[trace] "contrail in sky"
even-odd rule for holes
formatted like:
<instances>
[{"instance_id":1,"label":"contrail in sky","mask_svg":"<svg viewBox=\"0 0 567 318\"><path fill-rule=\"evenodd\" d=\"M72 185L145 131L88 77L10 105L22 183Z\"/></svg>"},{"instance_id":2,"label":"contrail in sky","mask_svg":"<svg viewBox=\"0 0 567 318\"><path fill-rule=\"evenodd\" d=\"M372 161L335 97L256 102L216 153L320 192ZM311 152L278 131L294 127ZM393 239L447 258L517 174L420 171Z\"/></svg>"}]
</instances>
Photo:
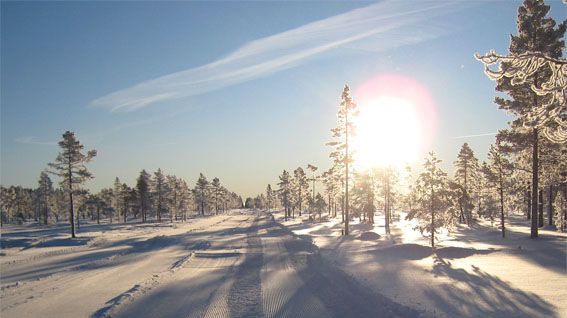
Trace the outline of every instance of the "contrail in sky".
<instances>
[{"instance_id":1,"label":"contrail in sky","mask_svg":"<svg viewBox=\"0 0 567 318\"><path fill-rule=\"evenodd\" d=\"M421 1L384 1L379 3L320 20L283 32L249 42L226 56L211 63L142 82L134 86L120 90L96 99L90 103L91 106L106 108L113 112L120 111L134 111L161 102L201 94L272 74L276 72L294 67L311 58L337 48L346 48L350 45L360 46L361 49L377 52L430 40L448 32L446 28L432 26L432 18L453 12L466 7L467 3L463 1L427 2Z\"/></svg>"},{"instance_id":2,"label":"contrail in sky","mask_svg":"<svg viewBox=\"0 0 567 318\"><path fill-rule=\"evenodd\" d=\"M457 136L452 138L455 139L460 139L467 138L478 137L489 136L493 136L497 134L497 132L491 132L493 133L476 134L471 135Z\"/></svg>"}]
</instances>

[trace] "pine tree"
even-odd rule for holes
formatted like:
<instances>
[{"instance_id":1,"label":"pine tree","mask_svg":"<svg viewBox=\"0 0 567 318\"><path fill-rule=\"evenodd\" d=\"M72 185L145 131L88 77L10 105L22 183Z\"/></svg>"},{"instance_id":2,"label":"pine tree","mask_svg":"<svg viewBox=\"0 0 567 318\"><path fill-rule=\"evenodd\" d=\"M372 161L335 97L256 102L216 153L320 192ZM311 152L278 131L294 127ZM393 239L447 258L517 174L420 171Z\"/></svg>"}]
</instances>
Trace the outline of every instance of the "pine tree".
<instances>
[{"instance_id":1,"label":"pine tree","mask_svg":"<svg viewBox=\"0 0 567 318\"><path fill-rule=\"evenodd\" d=\"M0 226L4 226L4 221L5 219L9 222L10 217L13 206L12 193L9 188L3 187L5 186L0 186Z\"/></svg>"},{"instance_id":2,"label":"pine tree","mask_svg":"<svg viewBox=\"0 0 567 318\"><path fill-rule=\"evenodd\" d=\"M127 223L127 217L129 210L130 204L135 197L135 193L132 192L132 188L131 190L126 183L122 183L120 191L122 207L121 209L122 213L121 214L123 218L123 223Z\"/></svg>"},{"instance_id":3,"label":"pine tree","mask_svg":"<svg viewBox=\"0 0 567 318\"><path fill-rule=\"evenodd\" d=\"M211 186L212 195L214 203L215 209L215 214L218 214L219 210L219 206L221 198L222 188L219 178L215 177L212 181Z\"/></svg>"},{"instance_id":4,"label":"pine tree","mask_svg":"<svg viewBox=\"0 0 567 318\"><path fill-rule=\"evenodd\" d=\"M182 212L182 217L183 221L187 221L187 213L190 208L192 200L191 191L186 181L184 180L180 180L180 200L179 205Z\"/></svg>"},{"instance_id":5,"label":"pine tree","mask_svg":"<svg viewBox=\"0 0 567 318\"><path fill-rule=\"evenodd\" d=\"M123 197L123 192L122 183L118 177L116 177L113 186L113 192L112 207L115 211L117 220L119 220L122 213L122 210L124 206Z\"/></svg>"},{"instance_id":6,"label":"pine tree","mask_svg":"<svg viewBox=\"0 0 567 318\"><path fill-rule=\"evenodd\" d=\"M266 195L267 207L270 211L274 206L275 200L275 195L270 184L268 184L266 190Z\"/></svg>"},{"instance_id":7,"label":"pine tree","mask_svg":"<svg viewBox=\"0 0 567 318\"><path fill-rule=\"evenodd\" d=\"M303 207L304 207L303 203L306 202L309 195L309 185L308 180L303 168L299 167L294 170L294 179L293 179L295 198L295 202L298 207L299 211L299 215L301 218Z\"/></svg>"},{"instance_id":8,"label":"pine tree","mask_svg":"<svg viewBox=\"0 0 567 318\"><path fill-rule=\"evenodd\" d=\"M145 171L147 170L142 170L137 180L136 187L137 192L139 201L139 205L142 218L142 222L147 222L147 212L149 208L150 204L150 180L151 176Z\"/></svg>"},{"instance_id":9,"label":"pine tree","mask_svg":"<svg viewBox=\"0 0 567 318\"><path fill-rule=\"evenodd\" d=\"M369 224L374 224L374 211L375 213L374 196L375 196L371 177L369 173L360 173L355 175L355 182L353 186L352 193L352 199L353 203L352 205L359 216L363 216L365 221L368 217Z\"/></svg>"},{"instance_id":10,"label":"pine tree","mask_svg":"<svg viewBox=\"0 0 567 318\"><path fill-rule=\"evenodd\" d=\"M375 169L374 172L379 182L379 186L381 190L381 194L384 202L385 228L385 233L390 235L390 227L392 220L392 207L394 202L395 189L398 179L398 177L394 170L390 167L386 167L381 169Z\"/></svg>"},{"instance_id":11,"label":"pine tree","mask_svg":"<svg viewBox=\"0 0 567 318\"><path fill-rule=\"evenodd\" d=\"M413 208L409 213L406 218L410 220L416 218L420 221L417 227L421 233L427 232L430 233L431 245L434 249L435 243L435 234L439 228L447 224L450 220L445 217L450 204L447 194L448 188L448 183L447 174L438 166L441 162L432 151L424 162L424 167L425 171L421 173L416 181L415 190L417 194L417 199Z\"/></svg>"},{"instance_id":12,"label":"pine tree","mask_svg":"<svg viewBox=\"0 0 567 318\"><path fill-rule=\"evenodd\" d=\"M328 215L335 217L336 215L336 194L338 190L337 184L335 181L333 168L330 169L322 173L321 177L323 183L325 187L325 194L327 198Z\"/></svg>"},{"instance_id":13,"label":"pine tree","mask_svg":"<svg viewBox=\"0 0 567 318\"><path fill-rule=\"evenodd\" d=\"M352 156L349 150L349 136L352 135L354 128L353 119L358 113L356 104L353 101L350 95L350 88L346 84L341 95L341 101L337 115L337 126L331 130L334 140L326 144L334 148L334 150L329 155L336 167L336 172L341 172L344 176L343 180L344 198L344 222L345 223L344 232L345 236L349 234L349 176L349 166L352 160Z\"/></svg>"},{"instance_id":14,"label":"pine tree","mask_svg":"<svg viewBox=\"0 0 567 318\"><path fill-rule=\"evenodd\" d=\"M201 173L200 174L198 181L197 179L196 185L194 189L195 197L195 199L200 209L200 211L201 215L205 215L205 207L209 199L209 194L208 196L209 188L209 183L205 176Z\"/></svg>"},{"instance_id":15,"label":"pine tree","mask_svg":"<svg viewBox=\"0 0 567 318\"><path fill-rule=\"evenodd\" d=\"M510 161L506 157L500 148L498 144L496 145L491 145L487 156L488 158L488 164L483 167L488 182L492 188L496 188L498 192L500 207L500 213L502 237L505 237L505 225L504 202L505 200L504 193L507 186L507 178L511 175L513 167Z\"/></svg>"},{"instance_id":16,"label":"pine tree","mask_svg":"<svg viewBox=\"0 0 567 318\"><path fill-rule=\"evenodd\" d=\"M38 188L37 190L39 198L38 202L39 208L43 217L43 224L46 225L48 224L48 220L50 207L51 198L53 191L53 185L51 180L46 172L41 172L40 177L38 183Z\"/></svg>"},{"instance_id":17,"label":"pine tree","mask_svg":"<svg viewBox=\"0 0 567 318\"><path fill-rule=\"evenodd\" d=\"M316 172L318 169L319 168L313 165L309 164L308 163L307 168L308 170L312 172L312 177L308 180L312 182L312 198L314 202L315 200L315 182L316 182L318 178L317 177Z\"/></svg>"},{"instance_id":18,"label":"pine tree","mask_svg":"<svg viewBox=\"0 0 567 318\"><path fill-rule=\"evenodd\" d=\"M313 206L313 210L319 215L319 222L323 221L322 220L322 211L324 211L327 205L324 199L320 193L317 193L314 200L311 201Z\"/></svg>"},{"instance_id":19,"label":"pine tree","mask_svg":"<svg viewBox=\"0 0 567 318\"><path fill-rule=\"evenodd\" d=\"M166 196L168 191L165 177L163 173L159 167L158 170L154 174L153 185L153 189L154 195L156 199L156 209L157 221L161 223L162 212L166 209L165 202Z\"/></svg>"},{"instance_id":20,"label":"pine tree","mask_svg":"<svg viewBox=\"0 0 567 318\"><path fill-rule=\"evenodd\" d=\"M166 195L167 195L166 201L168 202L170 222L177 220L177 213L179 205L179 200L180 186L179 179L175 176L169 174L166 178L167 186L168 190Z\"/></svg>"},{"instance_id":21,"label":"pine tree","mask_svg":"<svg viewBox=\"0 0 567 318\"><path fill-rule=\"evenodd\" d=\"M82 153L84 147L75 137L74 132L66 131L63 135L63 140L58 143L62 150L58 155L53 163L49 163L49 167L55 170L49 172L62 178L61 184L68 193L69 201L69 208L71 232L71 237L74 238L76 237L74 221L74 215L73 196L78 187L87 180L93 177L91 173L86 169L85 164L91 161L96 155L96 150L91 150L84 154Z\"/></svg>"},{"instance_id":22,"label":"pine tree","mask_svg":"<svg viewBox=\"0 0 567 318\"><path fill-rule=\"evenodd\" d=\"M290 205L291 179L289 174L285 169L280 177L279 175L280 182L278 184L279 188L278 191L280 195L282 202L283 207L284 205L284 214L286 222L288 220L287 219L290 215Z\"/></svg>"},{"instance_id":23,"label":"pine tree","mask_svg":"<svg viewBox=\"0 0 567 318\"><path fill-rule=\"evenodd\" d=\"M529 124L525 121L532 108L537 108L546 102L545 97L539 96L532 90L532 86L539 87L544 80L550 76L550 69L543 69L536 72L523 83L513 85L510 78L504 77L498 80L496 89L509 95L510 99L496 97L495 101L499 108L513 114L517 117L510 122L511 128L524 139L522 143L527 145L531 148L532 160L531 202L538 202L539 178L539 153L540 127L536 126L526 129ZM550 8L543 1L535 0L525 0L518 10L518 35L511 35L510 54L521 54L527 52L539 52L552 58L560 58L565 45L563 37L567 27L567 22L564 21L556 27L556 23L552 18L546 17ZM538 237L538 218L532 216L531 233L532 238ZM532 204L531 214L536 217L538 213L538 204Z\"/></svg>"},{"instance_id":24,"label":"pine tree","mask_svg":"<svg viewBox=\"0 0 567 318\"><path fill-rule=\"evenodd\" d=\"M478 177L479 166L478 161L468 143L464 143L461 148L456 160L454 163L456 169L454 179L461 185L464 190L463 198L467 198L472 201L473 192L473 186ZM472 215L471 202L463 202L461 211L463 211L459 217L461 222L466 221L466 223L470 225L472 221ZM479 210L480 208L480 198L476 197L479 203Z\"/></svg>"}]
</instances>

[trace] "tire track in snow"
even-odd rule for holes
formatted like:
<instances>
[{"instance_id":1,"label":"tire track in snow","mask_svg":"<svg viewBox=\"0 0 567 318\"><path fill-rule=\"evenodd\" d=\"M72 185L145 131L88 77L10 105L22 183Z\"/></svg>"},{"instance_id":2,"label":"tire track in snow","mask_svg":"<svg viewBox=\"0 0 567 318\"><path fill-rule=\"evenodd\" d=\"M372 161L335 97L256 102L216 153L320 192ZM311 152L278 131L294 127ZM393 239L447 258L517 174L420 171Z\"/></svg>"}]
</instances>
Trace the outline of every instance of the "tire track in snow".
<instances>
[{"instance_id":1,"label":"tire track in snow","mask_svg":"<svg viewBox=\"0 0 567 318\"><path fill-rule=\"evenodd\" d=\"M129 305L139 300L142 295L157 292L163 287L167 287L170 284L185 279L188 272L196 277L206 274L209 271L222 268L232 268L238 257L200 257L196 251L210 250L212 237L210 234L206 239L194 245L190 254L180 258L175 262L168 271L155 275L155 279L151 279L136 285L122 294L108 301L108 305L98 310L92 317L109 317L116 314L119 316L128 316ZM206 222L201 227L190 230L186 233L204 230L214 231L214 228L232 219L233 215L229 215L215 222ZM222 312L222 294L222 289L218 289L219 299L215 300L212 296L210 298L216 301L218 308L214 308L214 312ZM202 317L207 307L202 308L193 308L193 313L197 313L197 317ZM183 316L183 312L175 315L177 316ZM144 313L149 315L151 311Z\"/></svg>"},{"instance_id":2,"label":"tire track in snow","mask_svg":"<svg viewBox=\"0 0 567 318\"><path fill-rule=\"evenodd\" d=\"M260 274L263 264L262 243L261 238L257 237L259 219L256 217L251 225L248 229L246 241L247 243L247 251L244 260L236 270L234 281L228 295L228 304L230 317L264 317L262 302L261 279Z\"/></svg>"},{"instance_id":3,"label":"tire track in snow","mask_svg":"<svg viewBox=\"0 0 567 318\"><path fill-rule=\"evenodd\" d=\"M286 243L294 239L270 220L268 229L268 237L263 239L264 245L264 256L266 260L262 275L263 304L265 309L266 317L333 317L332 313L328 311L324 305L317 296L319 290L308 288L300 275L291 253L286 247Z\"/></svg>"}]
</instances>

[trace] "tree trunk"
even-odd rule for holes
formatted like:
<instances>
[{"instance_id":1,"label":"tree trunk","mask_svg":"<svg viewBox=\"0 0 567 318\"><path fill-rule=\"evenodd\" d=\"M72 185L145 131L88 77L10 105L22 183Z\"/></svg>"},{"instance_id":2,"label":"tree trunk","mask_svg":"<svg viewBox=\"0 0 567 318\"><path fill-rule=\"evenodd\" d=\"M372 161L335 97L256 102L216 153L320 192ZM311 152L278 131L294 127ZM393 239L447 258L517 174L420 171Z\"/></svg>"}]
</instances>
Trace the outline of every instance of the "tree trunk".
<instances>
[{"instance_id":1,"label":"tree trunk","mask_svg":"<svg viewBox=\"0 0 567 318\"><path fill-rule=\"evenodd\" d=\"M553 225L553 186L551 185L549 185L548 207L548 225L551 226Z\"/></svg>"},{"instance_id":2,"label":"tree trunk","mask_svg":"<svg viewBox=\"0 0 567 318\"><path fill-rule=\"evenodd\" d=\"M49 207L47 203L45 208L44 215L44 225L48 225L48 219L49 211Z\"/></svg>"},{"instance_id":3,"label":"tree trunk","mask_svg":"<svg viewBox=\"0 0 567 318\"><path fill-rule=\"evenodd\" d=\"M431 244L432 248L435 248L435 243L434 245L435 239L435 234L434 211L434 203L433 205L434 197L434 192L432 188L431 189L431 201L430 205L431 215Z\"/></svg>"},{"instance_id":4,"label":"tree trunk","mask_svg":"<svg viewBox=\"0 0 567 318\"><path fill-rule=\"evenodd\" d=\"M386 234L390 234L390 224L389 205L389 184L388 180L385 180L385 192L384 203L385 223L385 232Z\"/></svg>"},{"instance_id":5,"label":"tree trunk","mask_svg":"<svg viewBox=\"0 0 567 318\"><path fill-rule=\"evenodd\" d=\"M544 208L543 191L541 190L539 190L538 212L538 227L543 227L544 225L543 206Z\"/></svg>"},{"instance_id":6,"label":"tree trunk","mask_svg":"<svg viewBox=\"0 0 567 318\"><path fill-rule=\"evenodd\" d=\"M527 204L527 219L530 220L531 218L531 196L530 191L528 191L526 192Z\"/></svg>"},{"instance_id":7,"label":"tree trunk","mask_svg":"<svg viewBox=\"0 0 567 318\"><path fill-rule=\"evenodd\" d=\"M531 211L531 229L530 238L538 238L538 203L538 164L538 129L534 127L533 131L532 160L532 176Z\"/></svg>"},{"instance_id":8,"label":"tree trunk","mask_svg":"<svg viewBox=\"0 0 567 318\"><path fill-rule=\"evenodd\" d=\"M72 173L70 161L70 157L69 159L69 164L68 171L69 175L68 179L69 193L69 198L70 202L69 209L70 215L71 233L71 237L74 238L76 237L74 219L73 195L72 184Z\"/></svg>"},{"instance_id":9,"label":"tree trunk","mask_svg":"<svg viewBox=\"0 0 567 318\"><path fill-rule=\"evenodd\" d=\"M504 209L504 204L503 187L503 183L501 179L500 184L500 204L501 220L501 224L502 236L504 239L505 235L505 228Z\"/></svg>"},{"instance_id":10,"label":"tree trunk","mask_svg":"<svg viewBox=\"0 0 567 318\"><path fill-rule=\"evenodd\" d=\"M300 183L299 190L299 217L303 216L302 215L302 196L301 189L301 185Z\"/></svg>"},{"instance_id":11,"label":"tree trunk","mask_svg":"<svg viewBox=\"0 0 567 318\"><path fill-rule=\"evenodd\" d=\"M345 160L345 231L344 233L347 237L349 234L349 192L348 194L349 186L349 138L348 123L349 125L348 117L348 113L350 105L346 104L345 119L345 155L346 153Z\"/></svg>"}]
</instances>

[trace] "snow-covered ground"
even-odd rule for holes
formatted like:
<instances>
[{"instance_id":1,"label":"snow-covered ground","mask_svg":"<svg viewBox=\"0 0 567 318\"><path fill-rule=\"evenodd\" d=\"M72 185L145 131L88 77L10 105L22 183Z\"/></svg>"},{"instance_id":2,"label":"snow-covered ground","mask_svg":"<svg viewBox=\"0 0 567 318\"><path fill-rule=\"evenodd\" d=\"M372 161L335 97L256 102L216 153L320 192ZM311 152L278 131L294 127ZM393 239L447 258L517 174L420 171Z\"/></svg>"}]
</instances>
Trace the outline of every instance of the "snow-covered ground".
<instances>
[{"instance_id":1,"label":"snow-covered ground","mask_svg":"<svg viewBox=\"0 0 567 318\"><path fill-rule=\"evenodd\" d=\"M8 226L2 229L0 266L1 284L0 305L2 318L13 317L417 317L420 313L374 292L322 259L316 246L292 233L289 229L274 221L270 215L262 212L238 210L223 215L194 218L185 223L83 225L77 239L69 240L67 226Z\"/></svg>"},{"instance_id":2,"label":"snow-covered ground","mask_svg":"<svg viewBox=\"0 0 567 318\"><path fill-rule=\"evenodd\" d=\"M395 222L390 236L385 235L383 218L377 218L374 226L354 221L351 227L351 236L347 238L339 236L344 225L337 219L325 220L321 223L307 221L305 216L284 221L282 213L274 213L276 220L288 227L298 236L311 241L318 246L325 261L336 265L366 287L397 302L421 311L432 317L567 317L567 234L540 229L540 237L535 240L530 239L528 223L519 216L512 216L506 232L506 238L502 238L500 230L488 222L482 221L471 228L465 226L457 228L453 233L442 233L435 250L429 248L429 240L413 229L413 222L405 221L402 214L399 222Z\"/></svg>"}]
</instances>

